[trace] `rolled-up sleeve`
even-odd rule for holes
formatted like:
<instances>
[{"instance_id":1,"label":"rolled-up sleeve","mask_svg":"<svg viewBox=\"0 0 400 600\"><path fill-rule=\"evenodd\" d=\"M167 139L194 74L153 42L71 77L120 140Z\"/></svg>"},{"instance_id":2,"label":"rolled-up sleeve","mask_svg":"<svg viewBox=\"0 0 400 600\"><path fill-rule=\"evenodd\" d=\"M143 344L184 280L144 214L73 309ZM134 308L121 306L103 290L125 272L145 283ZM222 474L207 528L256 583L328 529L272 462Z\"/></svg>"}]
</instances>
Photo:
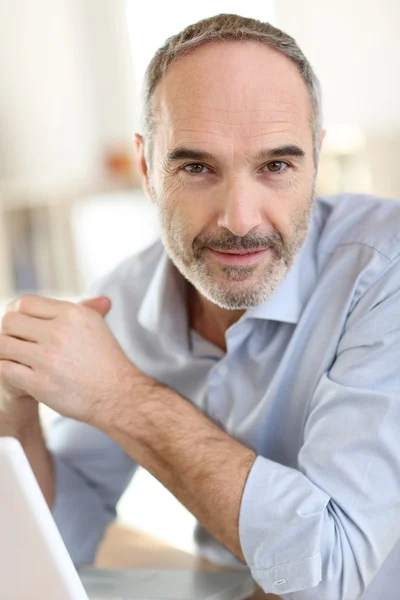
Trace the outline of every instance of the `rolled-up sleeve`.
<instances>
[{"instance_id":1,"label":"rolled-up sleeve","mask_svg":"<svg viewBox=\"0 0 400 600\"><path fill-rule=\"evenodd\" d=\"M108 524L116 517L116 504L126 488L134 473L136 465L119 447L100 431L85 424L59 416L51 426L47 434L47 444L53 458L55 477L55 497L52 509L52 513L63 539L75 565L92 564L97 547Z\"/></svg>"},{"instance_id":2,"label":"rolled-up sleeve","mask_svg":"<svg viewBox=\"0 0 400 600\"><path fill-rule=\"evenodd\" d=\"M348 319L331 368L321 378L312 396L297 467L293 469L259 456L253 465L244 490L240 510L239 531L243 552L254 578L265 591L293 600L354 600L362 595L400 538L400 294L397 290L400 282L399 266L389 270L357 303Z\"/></svg>"},{"instance_id":3,"label":"rolled-up sleeve","mask_svg":"<svg viewBox=\"0 0 400 600\"><path fill-rule=\"evenodd\" d=\"M249 475L242 499L240 517L240 535L242 548L253 577L266 592L282 595L288 592L301 590L317 586L321 580L321 536L328 532L323 532L325 511L330 498L326 493L319 489L299 471L284 466L259 456L256 460Z\"/></svg>"}]
</instances>

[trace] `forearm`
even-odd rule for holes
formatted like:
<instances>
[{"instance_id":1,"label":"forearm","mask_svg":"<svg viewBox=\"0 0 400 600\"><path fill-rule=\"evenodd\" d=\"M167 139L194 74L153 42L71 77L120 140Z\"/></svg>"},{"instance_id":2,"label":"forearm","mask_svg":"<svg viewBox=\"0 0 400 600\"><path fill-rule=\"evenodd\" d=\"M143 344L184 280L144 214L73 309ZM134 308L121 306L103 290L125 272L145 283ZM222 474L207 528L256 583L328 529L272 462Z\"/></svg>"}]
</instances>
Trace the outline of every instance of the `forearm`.
<instances>
[{"instance_id":1,"label":"forearm","mask_svg":"<svg viewBox=\"0 0 400 600\"><path fill-rule=\"evenodd\" d=\"M40 422L39 415L31 419L29 424L20 425L16 422L0 420L0 437L9 436L14 437L19 440L22 446L48 505L51 507L53 503L54 493L54 481L53 464L51 456L46 446Z\"/></svg>"},{"instance_id":2,"label":"forearm","mask_svg":"<svg viewBox=\"0 0 400 600\"><path fill-rule=\"evenodd\" d=\"M139 403L135 402L135 409L128 408L133 405L130 401L114 415L108 415L101 426L108 435L117 442L130 457L149 471L182 502L208 531L238 557L244 560L239 538L239 513L242 494L250 470L256 457L255 453L232 438L208 419L187 401L172 390L145 377L139 387L133 391L134 396L144 399Z\"/></svg>"}]
</instances>

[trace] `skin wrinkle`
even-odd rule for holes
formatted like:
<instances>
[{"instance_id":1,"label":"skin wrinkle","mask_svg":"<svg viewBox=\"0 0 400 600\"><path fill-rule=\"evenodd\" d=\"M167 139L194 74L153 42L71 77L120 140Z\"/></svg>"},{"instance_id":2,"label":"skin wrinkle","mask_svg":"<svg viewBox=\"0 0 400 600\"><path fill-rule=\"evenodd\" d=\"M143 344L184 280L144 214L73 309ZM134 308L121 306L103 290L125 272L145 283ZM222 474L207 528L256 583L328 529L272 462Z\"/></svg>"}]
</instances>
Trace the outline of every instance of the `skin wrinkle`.
<instances>
[{"instance_id":1,"label":"skin wrinkle","mask_svg":"<svg viewBox=\"0 0 400 600\"><path fill-rule=\"evenodd\" d=\"M190 148L183 146L179 146L172 149L164 160L164 168L171 173L180 168L189 160L198 161L205 164L210 163L219 167L220 163L217 156L213 155L206 151L194 148ZM290 159L291 163L296 165L298 169L304 161L305 154L304 150L295 145L289 145L277 146L269 148L261 149L254 158L242 153L241 157L249 164L253 164L267 163L272 160L286 159Z\"/></svg>"},{"instance_id":2,"label":"skin wrinkle","mask_svg":"<svg viewBox=\"0 0 400 600\"><path fill-rule=\"evenodd\" d=\"M193 291L189 312L202 317L191 317L193 328L200 321L210 323L202 329L216 328L215 318L218 314L219 346L224 346L224 332L232 319L237 320L246 309L266 301L286 275L305 240L308 229L314 196L315 174L311 103L306 86L295 66L285 57L251 42L245 44L232 42L221 49L212 44L198 49L172 66L154 92L152 101L158 124L154 134L152 169L146 172L150 194L157 208L162 240L168 254ZM208 252L207 248L229 250L270 248L256 264L244 266L228 266ZM303 157L285 155L271 158L282 163L283 172L279 174L268 172L267 161L258 162L257 157L262 149L273 148L285 145L298 146L304 153ZM173 149L182 147L206 152L212 156L206 160L178 159L174 164L166 158ZM185 171L185 165L198 163L206 166L208 171L197 175Z\"/></svg>"},{"instance_id":3,"label":"skin wrinkle","mask_svg":"<svg viewBox=\"0 0 400 600\"><path fill-rule=\"evenodd\" d=\"M205 117L204 122L209 122L213 123L213 122L221 124L222 123L230 125L234 125L235 124L233 120L222 121L219 119L214 119L206 118ZM278 114L282 113L287 115L287 111L283 110L279 111L280 110L269 111L268 113L264 110L260 110L262 111L248 111L248 114L252 114L252 112L257 112L267 113L268 115L271 115L275 113ZM187 119L183 117L179 118L178 117L174 119L174 123L179 123L181 121L186 121ZM264 121L265 120L255 121L252 118L252 123L263 123ZM241 111L240 113L237 114L241 114ZM196 115L193 116L196 117Z\"/></svg>"},{"instance_id":4,"label":"skin wrinkle","mask_svg":"<svg viewBox=\"0 0 400 600\"><path fill-rule=\"evenodd\" d=\"M241 137L242 141L248 141L253 139L257 139L259 137L265 136L265 133L261 133L256 135L250 136L245 136ZM168 151L167 156L167 160L170 155L172 151L175 147L185 147L185 144L183 143L180 145L179 143L175 144L171 143L172 149ZM280 130L275 132L271 132L271 134L280 134L283 136L289 132L282 130ZM283 143L285 144L279 144L279 148L281 146L296 146L296 144L287 144ZM258 150L256 158L262 152ZM204 140L203 142L198 142L199 146L201 144L205 144ZM272 146L271 147L271 151L276 145ZM224 144L218 144L223 147L224 147ZM213 157L218 161L218 157ZM209 155L212 155L212 153L208 152ZM284 153L279 156L283 157ZM300 149L304 152L304 151L301 147ZM200 133L204 133L202 132L197 132ZM220 136L223 137L227 137L225 136Z\"/></svg>"},{"instance_id":5,"label":"skin wrinkle","mask_svg":"<svg viewBox=\"0 0 400 600\"><path fill-rule=\"evenodd\" d=\"M298 111L298 105L294 102L287 102L276 100L272 100L268 99L264 104L278 104L279 106L286 105L294 108L296 112L301 113L301 111ZM230 114L234 115L242 113L242 110L222 109L216 107L204 106L209 110L224 113ZM247 111L249 114L263 112L265 111L265 107L261 109L248 109ZM275 91L274 89L264 91ZM276 111L279 112L287 112L285 111Z\"/></svg>"},{"instance_id":6,"label":"skin wrinkle","mask_svg":"<svg viewBox=\"0 0 400 600\"><path fill-rule=\"evenodd\" d=\"M193 116L180 119L171 119L171 125L174 129L172 143L174 143L174 138L178 137L180 133L198 133L201 135L217 135L221 137L226 136L230 131L234 130L240 133L240 129L245 125L250 131L254 128L258 133L253 135L260 135L259 132L260 125L266 124L264 121L255 121L233 124L226 122L222 122L218 120L211 120L200 115L196 119ZM301 135L301 123L294 123L288 120L276 120L269 126L274 128L278 125L284 125L284 127L269 131L265 130L265 135L272 134L279 134L285 131L290 135L292 133L297 136ZM201 128L197 129L192 125L201 118ZM213 123L217 126L215 130L206 128L209 123ZM179 121L186 123L186 127L175 125Z\"/></svg>"},{"instance_id":7,"label":"skin wrinkle","mask_svg":"<svg viewBox=\"0 0 400 600\"><path fill-rule=\"evenodd\" d=\"M266 99L266 102L292 105L297 109L299 108L298 104L294 95L280 91L277 94L277 99L272 99L270 98ZM206 108L225 113L238 113L242 111L242 109L220 108L216 106L212 107L212 106L206 104L205 106ZM191 101L191 95L186 95L180 92L178 97L178 93L173 97L184 99ZM268 87L264 85L263 88L263 92L271 92L276 93L276 87ZM180 103L179 101L173 104L179 109L182 107L186 108L188 106L183 102ZM199 91L199 92L204 91L204 85L200 85L198 86L193 86L193 89ZM265 109L252 108L249 112L259 112ZM291 101L287 101L280 99L284 97L288 97L292 99Z\"/></svg>"},{"instance_id":8,"label":"skin wrinkle","mask_svg":"<svg viewBox=\"0 0 400 600\"><path fill-rule=\"evenodd\" d=\"M214 132L205 132L204 129L200 130L186 128L181 130L177 130L176 135L177 137L180 132L187 133L195 133L213 135L221 137L226 137L226 134ZM279 130L268 132L269 135L275 135L273 134L279 135L286 134L290 133L290 130ZM247 136L242 138L243 140L248 139L256 139L260 137L265 136L265 132L260 134L256 134Z\"/></svg>"},{"instance_id":9,"label":"skin wrinkle","mask_svg":"<svg viewBox=\"0 0 400 600\"><path fill-rule=\"evenodd\" d=\"M255 140L261 137L265 137L265 134L261 133L260 134L256 134L251 136L244 137L243 140ZM276 131L270 132L270 135L281 135L290 134L290 131L286 130L278 130Z\"/></svg>"},{"instance_id":10,"label":"skin wrinkle","mask_svg":"<svg viewBox=\"0 0 400 600\"><path fill-rule=\"evenodd\" d=\"M244 125L252 125L264 123L266 118L273 118L273 115L280 114L288 114L288 111L268 111L264 110L264 119L257 121L251 118L250 119L234 120L230 120L212 119L201 113L197 115L192 114L189 116L179 118L175 117L171 120L171 124L175 125L182 121L187 124L191 119L195 121L200 118L202 119L202 123L215 123L219 125L227 125L232 127ZM285 120L281 121L274 121L274 125L279 123L294 124L289 120ZM298 122L297 127L301 128L301 114L298 114ZM251 117L251 110L246 113ZM297 113L292 113L293 117ZM242 110L239 114L243 114Z\"/></svg>"},{"instance_id":11,"label":"skin wrinkle","mask_svg":"<svg viewBox=\"0 0 400 600\"><path fill-rule=\"evenodd\" d=\"M191 115L195 119L201 117L205 123L216 123L220 125L223 124L234 126L237 124L232 120L227 120L223 121L220 119L212 119L207 117L203 117L200 113L200 115ZM287 111L282 110L281 112L276 110L272 111L265 111L261 111L262 112L267 115L259 121L255 121L254 119L251 119L251 123L248 124L253 124L264 123L264 121L267 116L270 117L275 114L287 114ZM189 118L185 117L178 118L176 117L173 121L175 124L181 122L179 121L187 122ZM248 111L248 114L251 115L251 111ZM301 118L301 115L299 115L299 122ZM246 124L241 122L238 124ZM242 114L241 112L237 114ZM286 122L285 120L281 122Z\"/></svg>"},{"instance_id":12,"label":"skin wrinkle","mask_svg":"<svg viewBox=\"0 0 400 600\"><path fill-rule=\"evenodd\" d=\"M291 110L291 115L296 114L301 121L301 116L303 112L295 101L289 102L283 102L279 100L272 100L269 98L264 102L267 104L278 104L281 106L286 104ZM205 109L212 111L222 112L236 114L240 114L242 111L226 109L219 109L213 106L206 105ZM286 97L292 98L295 100L295 96L286 92L280 92L277 98ZM178 110L187 108L187 104L180 102L176 102L174 105ZM262 109L255 109L248 111L250 115L253 112L263 112L266 110L264 106ZM270 91L276 93L276 89L272 87L266 87L263 91ZM311 128L313 125L312 116L310 112L308 122ZM180 96L180 99L187 98L188 102L192 102L190 96ZM168 110L168 106L164 106L160 102L160 106L164 111ZM198 85L198 91L202 92L202 87ZM287 110L279 112L288 112ZM178 98L177 94L174 98ZM157 105L155 108L157 113ZM182 117L183 120L186 117Z\"/></svg>"}]
</instances>

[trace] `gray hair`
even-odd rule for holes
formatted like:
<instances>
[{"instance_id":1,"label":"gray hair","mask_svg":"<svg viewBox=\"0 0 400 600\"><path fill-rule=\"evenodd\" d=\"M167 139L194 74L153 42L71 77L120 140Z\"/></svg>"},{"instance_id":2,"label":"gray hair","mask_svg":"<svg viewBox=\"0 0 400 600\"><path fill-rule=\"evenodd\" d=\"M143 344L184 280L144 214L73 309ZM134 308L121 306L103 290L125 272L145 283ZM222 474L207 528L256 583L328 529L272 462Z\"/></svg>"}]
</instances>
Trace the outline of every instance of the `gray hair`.
<instances>
[{"instance_id":1,"label":"gray hair","mask_svg":"<svg viewBox=\"0 0 400 600\"><path fill-rule=\"evenodd\" d=\"M199 47L210 43L228 40L236 41L251 40L263 43L282 54L295 64L308 90L311 102L314 164L317 169L319 154L319 142L322 129L322 98L320 82L316 76L311 65L302 52L294 39L284 32L268 23L232 14L219 14L190 25L179 33L167 39L164 45L157 50L146 71L144 80L142 108L142 125L145 142L146 159L149 165L152 154L153 138L156 121L151 102L153 93L158 84L171 66L178 60Z\"/></svg>"}]
</instances>

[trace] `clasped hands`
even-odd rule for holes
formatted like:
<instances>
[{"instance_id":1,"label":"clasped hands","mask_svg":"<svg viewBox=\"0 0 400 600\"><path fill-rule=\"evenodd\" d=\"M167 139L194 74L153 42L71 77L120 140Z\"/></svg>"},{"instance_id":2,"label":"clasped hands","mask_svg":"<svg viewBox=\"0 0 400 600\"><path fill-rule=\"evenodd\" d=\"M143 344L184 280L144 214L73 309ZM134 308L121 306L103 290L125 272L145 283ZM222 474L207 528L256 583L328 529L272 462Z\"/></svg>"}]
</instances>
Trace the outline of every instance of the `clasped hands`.
<instances>
[{"instance_id":1,"label":"clasped hands","mask_svg":"<svg viewBox=\"0 0 400 600\"><path fill-rule=\"evenodd\" d=\"M107 297L98 297L78 304L32 295L26 295L8 305L0 325L0 413L18 420L29 419L29 412L36 408L38 403L43 403L62 415L97 426L102 418L107 419L107 415L112 413L113 404L130 393L137 382L146 376L131 363L112 334L104 319L112 305Z\"/></svg>"}]
</instances>

